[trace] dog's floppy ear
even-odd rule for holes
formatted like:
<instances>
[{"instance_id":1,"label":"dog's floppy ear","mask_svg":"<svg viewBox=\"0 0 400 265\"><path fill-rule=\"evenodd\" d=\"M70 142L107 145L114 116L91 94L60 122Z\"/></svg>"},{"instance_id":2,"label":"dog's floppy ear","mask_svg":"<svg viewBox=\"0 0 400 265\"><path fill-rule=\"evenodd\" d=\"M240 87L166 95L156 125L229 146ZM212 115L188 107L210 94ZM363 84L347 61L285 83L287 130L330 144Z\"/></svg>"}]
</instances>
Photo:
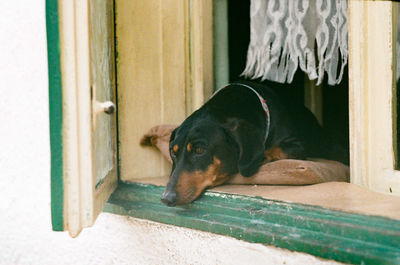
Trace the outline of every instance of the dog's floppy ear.
<instances>
[{"instance_id":1,"label":"dog's floppy ear","mask_svg":"<svg viewBox=\"0 0 400 265\"><path fill-rule=\"evenodd\" d=\"M234 121L230 121L228 127L231 134L233 138L237 144L239 148L239 152L238 169L241 175L245 177L249 177L255 174L261 166L265 160L264 153L265 146L264 145L264 136L262 130L249 123L245 121L236 120Z\"/></svg>"},{"instance_id":2,"label":"dog's floppy ear","mask_svg":"<svg viewBox=\"0 0 400 265\"><path fill-rule=\"evenodd\" d=\"M177 128L175 128L171 133L169 140L169 142L171 142L175 139L176 133L176 132L179 127Z\"/></svg>"}]
</instances>

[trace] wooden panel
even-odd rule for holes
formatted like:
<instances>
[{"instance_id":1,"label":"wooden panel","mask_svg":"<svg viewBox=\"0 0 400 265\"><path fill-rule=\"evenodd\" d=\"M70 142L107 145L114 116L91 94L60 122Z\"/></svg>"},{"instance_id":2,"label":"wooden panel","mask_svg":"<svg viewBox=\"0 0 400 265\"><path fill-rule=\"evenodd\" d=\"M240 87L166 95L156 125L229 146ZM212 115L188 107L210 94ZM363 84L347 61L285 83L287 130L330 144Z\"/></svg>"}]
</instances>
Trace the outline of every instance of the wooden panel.
<instances>
[{"instance_id":1,"label":"wooden panel","mask_svg":"<svg viewBox=\"0 0 400 265\"><path fill-rule=\"evenodd\" d=\"M77 236L82 228L91 226L102 209L109 196L116 186L117 182L115 152L115 135L112 128L103 140L108 143L113 143L113 148L100 151L96 150L94 138L97 134L95 130L95 121L99 122L94 113L94 105L91 98L99 99L91 92L92 82L108 92L108 96L112 97L114 87L113 82L113 61L112 44L107 45L107 56L102 56L103 52L102 41L112 41L112 16L113 12L111 0L104 6L97 6L106 3L91 1L92 12L90 12L89 0L75 0L73 1L60 1L60 46L62 89L62 123L63 135L62 139L63 165L63 229L69 231L71 236ZM100 182L95 180L95 171L101 161L94 162L95 158L94 152L106 152L105 156L112 158L112 165L107 167L107 177L102 176ZM115 116L113 121L107 120L115 129ZM90 49L92 41L94 46L101 49ZM105 128L100 126L99 131ZM100 22L105 24L101 27Z\"/></svg>"},{"instance_id":2,"label":"wooden panel","mask_svg":"<svg viewBox=\"0 0 400 265\"><path fill-rule=\"evenodd\" d=\"M366 90L364 87L364 74L366 65L363 62L365 54L364 29L365 16L364 13L364 2L352 0L353 1L349 1L349 18L348 20L349 40L349 120L350 146L351 182L363 186L368 186L367 165L367 150L366 145L367 139L365 127L365 119L362 118L366 112L366 107L365 103L366 99Z\"/></svg>"},{"instance_id":3,"label":"wooden panel","mask_svg":"<svg viewBox=\"0 0 400 265\"><path fill-rule=\"evenodd\" d=\"M113 3L109 0L90 0L90 45L91 67L91 78L93 101L94 108L107 101L115 102L114 69L113 35ZM111 114L106 114L101 107L93 113L94 141L94 171L96 184L103 180L116 166L116 152L115 113Z\"/></svg>"},{"instance_id":4,"label":"wooden panel","mask_svg":"<svg viewBox=\"0 0 400 265\"><path fill-rule=\"evenodd\" d=\"M400 194L400 172L394 170L395 161L394 156L393 128L394 122L393 105L395 87L394 72L396 63L395 54L395 30L393 30L397 3L389 1L353 1L349 1L349 89L351 169L351 182L368 187L374 190L391 194Z\"/></svg>"},{"instance_id":5,"label":"wooden panel","mask_svg":"<svg viewBox=\"0 0 400 265\"><path fill-rule=\"evenodd\" d=\"M60 5L60 41L63 96L63 155L64 159L63 164L64 178L63 176L64 192L64 229L69 231L72 236L76 236L83 227L91 225L93 220L93 213L91 210L93 205L92 188L93 180L91 133L92 128L91 117L89 51L88 7L87 2L77 0L68 2L62 1Z\"/></svg>"},{"instance_id":6,"label":"wooden panel","mask_svg":"<svg viewBox=\"0 0 400 265\"><path fill-rule=\"evenodd\" d=\"M191 86L188 92L188 111L191 112L199 108L212 94L214 81L213 76L213 5L212 0L194 1L196 0L190 2L190 27L189 29L191 33L190 48L190 72Z\"/></svg>"},{"instance_id":7,"label":"wooden panel","mask_svg":"<svg viewBox=\"0 0 400 265\"><path fill-rule=\"evenodd\" d=\"M101 105L103 102L111 102L116 104L115 69L114 42L114 17L113 0L89 0L90 15L89 19L90 29L90 52L91 74L92 104L92 119L93 133L92 133L94 180L94 216L96 216L102 211L105 202L116 187L118 179L117 170L117 130L116 111L107 115Z\"/></svg>"},{"instance_id":8,"label":"wooden panel","mask_svg":"<svg viewBox=\"0 0 400 265\"><path fill-rule=\"evenodd\" d=\"M160 89L161 95L160 95L162 107L163 122L168 123L181 123L186 116L186 77L186 71L188 67L188 61L187 48L189 45L188 33L186 25L186 17L187 1L168 0L166 1L160 1L161 7L160 13L161 17L161 43L160 49L162 54L160 71L162 76L162 89Z\"/></svg>"},{"instance_id":9,"label":"wooden panel","mask_svg":"<svg viewBox=\"0 0 400 265\"><path fill-rule=\"evenodd\" d=\"M146 177L157 177L169 174L170 166L158 152L149 148L143 148L139 146L140 137L151 127L162 123L180 123L186 117L186 84L188 41L187 29L185 12L187 3L183 0L168 0L162 1L154 0L144 1L116 0L117 64L119 137L120 147L120 163L121 169L120 178L125 181Z\"/></svg>"}]
</instances>

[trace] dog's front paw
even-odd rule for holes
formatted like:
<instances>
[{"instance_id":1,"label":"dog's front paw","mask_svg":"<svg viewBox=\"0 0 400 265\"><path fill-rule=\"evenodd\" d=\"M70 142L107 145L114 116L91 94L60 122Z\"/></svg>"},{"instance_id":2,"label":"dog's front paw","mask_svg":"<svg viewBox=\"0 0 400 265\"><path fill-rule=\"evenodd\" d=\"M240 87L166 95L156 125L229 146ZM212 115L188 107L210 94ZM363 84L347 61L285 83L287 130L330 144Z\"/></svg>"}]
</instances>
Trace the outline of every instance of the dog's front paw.
<instances>
[{"instance_id":1,"label":"dog's front paw","mask_svg":"<svg viewBox=\"0 0 400 265\"><path fill-rule=\"evenodd\" d=\"M157 135L152 135L146 134L141 138L140 143L140 145L143 146L156 146L158 137Z\"/></svg>"},{"instance_id":2,"label":"dog's front paw","mask_svg":"<svg viewBox=\"0 0 400 265\"><path fill-rule=\"evenodd\" d=\"M169 138L172 131L177 127L176 125L172 125L164 124L165 125L160 125L152 127L146 134L144 134L140 141L140 145L145 146L157 146L158 142L161 141L169 142Z\"/></svg>"}]
</instances>

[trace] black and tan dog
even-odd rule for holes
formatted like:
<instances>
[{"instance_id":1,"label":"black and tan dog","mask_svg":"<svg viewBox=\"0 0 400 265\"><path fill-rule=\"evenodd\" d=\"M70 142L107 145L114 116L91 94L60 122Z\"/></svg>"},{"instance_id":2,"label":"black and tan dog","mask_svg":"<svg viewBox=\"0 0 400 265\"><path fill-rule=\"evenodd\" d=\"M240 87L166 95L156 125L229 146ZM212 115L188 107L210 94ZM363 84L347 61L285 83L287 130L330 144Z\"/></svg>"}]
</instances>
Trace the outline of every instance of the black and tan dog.
<instances>
[{"instance_id":1,"label":"black and tan dog","mask_svg":"<svg viewBox=\"0 0 400 265\"><path fill-rule=\"evenodd\" d=\"M242 82L228 85L216 93L198 110L191 115L177 128L172 133L170 139L170 154L173 161L173 166L169 181L162 196L162 202L169 206L181 205L193 201L208 187L216 186L225 182L234 174L239 173L245 177L253 176L264 163L282 159L305 159L309 157L323 158L348 163L347 152L328 137L313 115L305 107L289 104L281 99L269 88L259 84Z\"/></svg>"}]
</instances>

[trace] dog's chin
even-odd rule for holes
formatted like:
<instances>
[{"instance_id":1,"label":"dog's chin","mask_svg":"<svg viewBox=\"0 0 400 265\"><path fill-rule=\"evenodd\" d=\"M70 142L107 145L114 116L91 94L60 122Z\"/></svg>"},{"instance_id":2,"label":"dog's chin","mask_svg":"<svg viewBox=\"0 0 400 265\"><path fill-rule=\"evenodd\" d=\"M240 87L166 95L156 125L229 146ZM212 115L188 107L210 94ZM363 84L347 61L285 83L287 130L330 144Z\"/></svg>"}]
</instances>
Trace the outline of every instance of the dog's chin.
<instances>
[{"instance_id":1,"label":"dog's chin","mask_svg":"<svg viewBox=\"0 0 400 265\"><path fill-rule=\"evenodd\" d=\"M207 187L202 188L192 187L194 188L190 188L183 193L178 195L178 199L174 206L180 206L185 205L191 203L198 198L199 198L204 191Z\"/></svg>"},{"instance_id":2,"label":"dog's chin","mask_svg":"<svg viewBox=\"0 0 400 265\"><path fill-rule=\"evenodd\" d=\"M195 197L190 199L177 201L176 203L175 203L171 205L167 205L172 207L177 206L183 206L188 205L190 204L198 198L199 197Z\"/></svg>"},{"instance_id":3,"label":"dog's chin","mask_svg":"<svg viewBox=\"0 0 400 265\"><path fill-rule=\"evenodd\" d=\"M188 188L183 191L182 190L178 193L178 197L177 201L172 203L168 204L168 206L180 206L192 203L194 201L200 197L204 192L206 190L211 187L214 187L220 185L224 183L229 179L226 174L221 176L223 177L218 178L212 183L203 187L192 187Z\"/></svg>"}]
</instances>

